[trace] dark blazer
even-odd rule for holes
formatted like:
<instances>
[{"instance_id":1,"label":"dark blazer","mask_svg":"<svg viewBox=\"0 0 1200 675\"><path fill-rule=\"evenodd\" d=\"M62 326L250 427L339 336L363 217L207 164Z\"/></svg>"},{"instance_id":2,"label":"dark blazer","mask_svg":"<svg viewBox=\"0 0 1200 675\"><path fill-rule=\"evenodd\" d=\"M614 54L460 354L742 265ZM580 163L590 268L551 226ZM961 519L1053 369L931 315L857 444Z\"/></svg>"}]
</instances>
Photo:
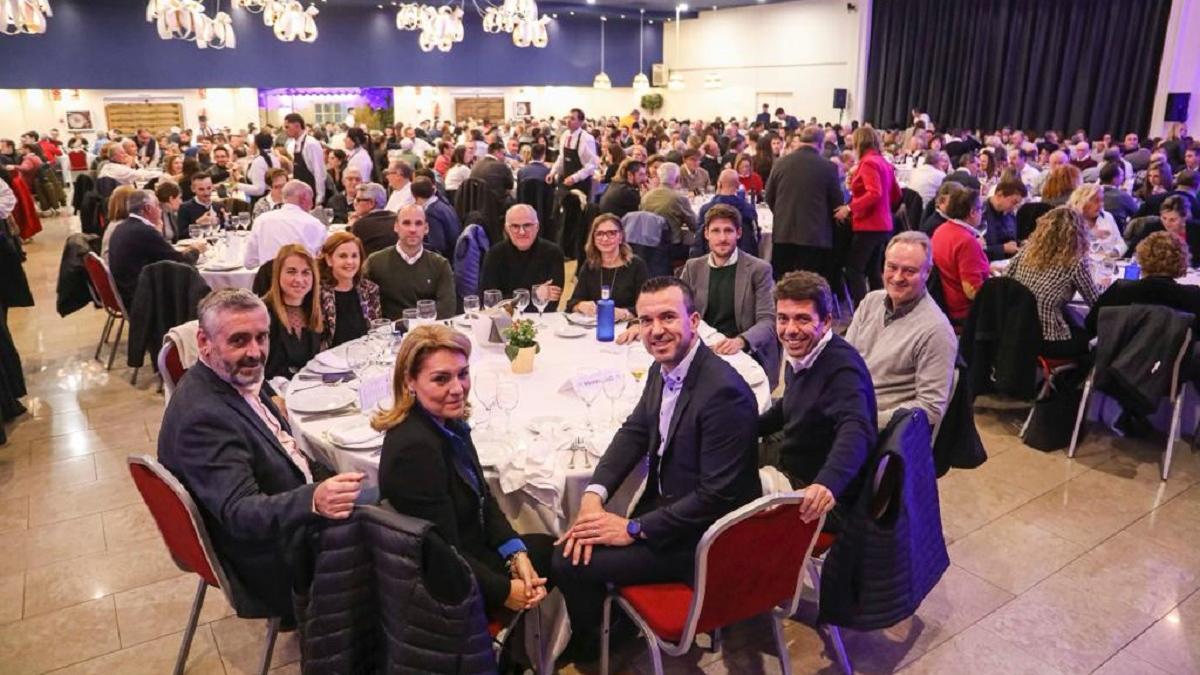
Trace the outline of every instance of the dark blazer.
<instances>
[{"instance_id":1,"label":"dark blazer","mask_svg":"<svg viewBox=\"0 0 1200 675\"><path fill-rule=\"evenodd\" d=\"M1161 305L1183 312L1193 314L1196 318L1196 322L1193 326L1193 338L1200 338L1200 287L1181 284L1167 277L1147 277L1137 280L1117 279L1095 302L1085 320L1085 328L1090 336L1096 336L1098 318L1102 308L1132 305Z\"/></svg>"},{"instance_id":2,"label":"dark blazer","mask_svg":"<svg viewBox=\"0 0 1200 675\"><path fill-rule=\"evenodd\" d=\"M292 333L277 317L274 311L269 309L270 321L270 347L265 367L265 375L268 379L279 376L290 378L321 351L322 334L303 328L299 336ZM307 296L304 304L308 304Z\"/></svg>"},{"instance_id":3,"label":"dark blazer","mask_svg":"<svg viewBox=\"0 0 1200 675\"><path fill-rule=\"evenodd\" d=\"M443 430L421 407L414 407L405 420L388 431L383 442L379 473L380 494L400 513L432 522L442 536L466 559L478 582L488 608L495 609L502 606L510 591L510 580L498 548L518 537L489 490L467 426L453 421ZM464 441L473 477L466 475L467 467L455 461L453 444L446 431L451 431Z\"/></svg>"},{"instance_id":4,"label":"dark blazer","mask_svg":"<svg viewBox=\"0 0 1200 675\"><path fill-rule=\"evenodd\" d=\"M810 147L803 146L798 150L780 158L773 164L766 186L766 201L774 215L773 242L829 249L833 247L833 213L844 201L836 167Z\"/></svg>"},{"instance_id":5,"label":"dark blazer","mask_svg":"<svg viewBox=\"0 0 1200 675\"><path fill-rule=\"evenodd\" d=\"M1152 195L1146 199L1133 217L1154 216L1158 216L1163 202L1169 197L1174 196L1180 196L1187 202L1191 210L1192 218L1200 218L1200 199L1188 192L1181 190L1173 190L1173 191Z\"/></svg>"},{"instance_id":6,"label":"dark blazer","mask_svg":"<svg viewBox=\"0 0 1200 675\"><path fill-rule=\"evenodd\" d=\"M973 176L968 172L962 169L956 169L948 174L944 180L956 182L967 188L979 191L981 190L981 185L978 179Z\"/></svg>"},{"instance_id":7,"label":"dark blazer","mask_svg":"<svg viewBox=\"0 0 1200 675\"><path fill-rule=\"evenodd\" d=\"M395 246L398 240L395 230L396 214L385 209L380 209L371 212L357 220L348 227L349 231L357 236L362 240L367 256L377 251L386 249Z\"/></svg>"},{"instance_id":8,"label":"dark blazer","mask_svg":"<svg viewBox=\"0 0 1200 675\"><path fill-rule=\"evenodd\" d=\"M158 440L158 460L177 477L197 503L214 546L233 587L239 617L292 616L290 565L286 562L287 550L309 525L321 519L312 511L315 484L306 484L303 475L262 420L231 385L221 380L204 362L197 362L182 378L165 412ZM259 398L290 434L290 427L270 399L273 389L265 382ZM331 474L319 465L310 463L315 482Z\"/></svg>"},{"instance_id":9,"label":"dark blazer","mask_svg":"<svg viewBox=\"0 0 1200 675\"><path fill-rule=\"evenodd\" d=\"M1017 227L1015 214L996 211L992 205L990 199L984 199L984 204L982 216L983 223L986 227L986 245L985 250L988 260L1002 260L1011 257L1004 252L1004 243L1009 242L1015 242L1017 238Z\"/></svg>"},{"instance_id":10,"label":"dark blazer","mask_svg":"<svg viewBox=\"0 0 1200 675\"><path fill-rule=\"evenodd\" d=\"M192 264L196 261L197 255L194 251L186 253L179 252L152 226L135 218L131 217L117 224L109 243L108 261L118 291L127 309L132 308L139 275L145 266L155 262L164 261Z\"/></svg>"},{"instance_id":11,"label":"dark blazer","mask_svg":"<svg viewBox=\"0 0 1200 675\"><path fill-rule=\"evenodd\" d=\"M601 197L599 203L599 212L604 213L611 213L621 218L628 213L639 210L641 197L639 190L622 181L615 181L610 184Z\"/></svg>"},{"instance_id":12,"label":"dark blazer","mask_svg":"<svg viewBox=\"0 0 1200 675\"><path fill-rule=\"evenodd\" d=\"M198 203L192 198L182 203L178 212L175 236L175 242L188 237L190 225L204 214L209 208ZM222 226L226 223L228 217L223 206L219 200L214 198L210 204Z\"/></svg>"},{"instance_id":13,"label":"dark blazer","mask_svg":"<svg viewBox=\"0 0 1200 675\"><path fill-rule=\"evenodd\" d=\"M656 453L660 444L659 423L663 380L659 363L653 366L639 403L618 430L591 478L613 495L634 467L648 459L649 471L645 491L634 512L641 521L649 545L654 548L694 547L708 526L721 517L761 495L761 485L757 472L756 428L757 408L754 396L743 378L729 365L703 344L699 344L679 393L669 426L662 458Z\"/></svg>"},{"instance_id":14,"label":"dark blazer","mask_svg":"<svg viewBox=\"0 0 1200 675\"><path fill-rule=\"evenodd\" d=\"M452 260L454 248L462 228L461 223L453 207L440 198L435 201L424 205L426 221L428 225L428 233L425 240L426 247L438 253L448 260Z\"/></svg>"},{"instance_id":15,"label":"dark blazer","mask_svg":"<svg viewBox=\"0 0 1200 675\"><path fill-rule=\"evenodd\" d=\"M506 163L489 155L485 155L476 162L470 173L470 177L482 180L486 183L489 189L501 203L504 203L514 188L514 175Z\"/></svg>"}]
</instances>

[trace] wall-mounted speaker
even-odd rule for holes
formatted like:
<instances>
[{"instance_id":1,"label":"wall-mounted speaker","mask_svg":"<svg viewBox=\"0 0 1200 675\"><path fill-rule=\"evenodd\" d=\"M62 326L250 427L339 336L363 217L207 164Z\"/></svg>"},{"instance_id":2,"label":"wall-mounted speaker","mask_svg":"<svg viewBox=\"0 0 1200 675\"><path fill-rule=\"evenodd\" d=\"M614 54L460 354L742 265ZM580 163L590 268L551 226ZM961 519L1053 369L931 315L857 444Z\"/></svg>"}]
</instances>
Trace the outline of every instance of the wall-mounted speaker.
<instances>
[{"instance_id":1,"label":"wall-mounted speaker","mask_svg":"<svg viewBox=\"0 0 1200 675\"><path fill-rule=\"evenodd\" d=\"M847 106L847 89L843 88L834 88L833 104L832 108L841 109L845 109Z\"/></svg>"},{"instance_id":2,"label":"wall-mounted speaker","mask_svg":"<svg viewBox=\"0 0 1200 675\"><path fill-rule=\"evenodd\" d=\"M1191 94L1186 92L1168 93L1166 106L1165 121L1172 122L1187 122Z\"/></svg>"}]
</instances>

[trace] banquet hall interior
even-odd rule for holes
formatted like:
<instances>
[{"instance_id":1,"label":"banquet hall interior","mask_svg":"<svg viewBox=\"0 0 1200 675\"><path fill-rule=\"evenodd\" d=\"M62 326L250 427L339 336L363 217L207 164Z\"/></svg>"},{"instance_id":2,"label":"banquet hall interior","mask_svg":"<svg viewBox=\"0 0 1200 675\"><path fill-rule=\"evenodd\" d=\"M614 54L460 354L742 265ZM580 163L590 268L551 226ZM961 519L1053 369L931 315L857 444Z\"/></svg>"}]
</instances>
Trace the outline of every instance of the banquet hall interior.
<instances>
[{"instance_id":1,"label":"banquet hall interior","mask_svg":"<svg viewBox=\"0 0 1200 675\"><path fill-rule=\"evenodd\" d=\"M1200 359L1200 136L1200 0L711 0L713 5L627 0L0 0L0 675L398 672L861 673L1200 674ZM609 584L612 624L580 626L578 578L559 575L569 556L524 577L541 539L583 551L593 504L620 529L587 549L596 579L619 546L663 556L662 528L692 528L680 574ZM464 413L438 418L425 398L426 363L461 358ZM435 457L448 489L400 471L399 434L418 418L432 422L418 456ZM264 610L261 567L267 558L286 566L285 610ZM737 498L720 456L734 437L754 494ZM716 372L735 402L697 409L695 383ZM665 324L648 313L662 294L677 292L694 319ZM674 441L694 416L699 432L695 467ZM661 357L660 329L684 342L692 357ZM432 517L464 493L480 516ZM439 345L405 372L404 356L437 337ZM253 310L263 326L227 336ZM761 430L732 428L751 407ZM487 545L458 533L487 527ZM616 452L640 441L635 464ZM650 279L675 274L690 290ZM672 487L698 471L695 488Z\"/></svg>"}]
</instances>

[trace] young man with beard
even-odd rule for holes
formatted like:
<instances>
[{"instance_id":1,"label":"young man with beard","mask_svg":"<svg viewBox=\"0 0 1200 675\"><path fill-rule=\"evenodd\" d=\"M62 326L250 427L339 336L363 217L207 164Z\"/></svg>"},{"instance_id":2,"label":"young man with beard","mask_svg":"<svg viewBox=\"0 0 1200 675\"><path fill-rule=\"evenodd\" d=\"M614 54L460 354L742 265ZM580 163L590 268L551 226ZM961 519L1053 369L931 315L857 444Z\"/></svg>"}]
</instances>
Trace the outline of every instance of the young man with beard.
<instances>
[{"instance_id":1,"label":"young man with beard","mask_svg":"<svg viewBox=\"0 0 1200 675\"><path fill-rule=\"evenodd\" d=\"M362 473L333 474L321 465L311 463L300 450L270 385L264 381L264 367L269 351L269 314L263 301L247 289L221 289L210 294L199 304L198 361L184 376L166 408L158 441L158 460L177 477L198 504L217 553L224 564L235 593L255 601L252 616L283 616L283 626L294 625L291 591L293 575L283 553L291 541L322 519L347 519L359 497Z\"/></svg>"},{"instance_id":2,"label":"young man with beard","mask_svg":"<svg viewBox=\"0 0 1200 675\"><path fill-rule=\"evenodd\" d=\"M824 528L837 532L841 520L836 505L853 503L863 481L864 468L877 441L876 400L868 368L854 347L832 331L832 295L827 282L818 274L798 270L784 276L775 287L776 333L783 346L786 362L784 396L759 418L758 435L767 436L782 431L777 467L796 488L805 488L805 495L800 507L802 519L808 522L833 511Z\"/></svg>"}]
</instances>

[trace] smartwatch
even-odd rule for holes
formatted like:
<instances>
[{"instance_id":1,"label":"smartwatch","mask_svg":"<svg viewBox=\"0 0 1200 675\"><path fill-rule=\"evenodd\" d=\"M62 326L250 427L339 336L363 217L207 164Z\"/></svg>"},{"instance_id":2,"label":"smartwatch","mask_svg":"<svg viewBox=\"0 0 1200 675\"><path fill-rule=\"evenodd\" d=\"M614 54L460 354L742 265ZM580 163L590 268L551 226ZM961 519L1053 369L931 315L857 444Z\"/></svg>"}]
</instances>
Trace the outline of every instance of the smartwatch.
<instances>
[{"instance_id":1,"label":"smartwatch","mask_svg":"<svg viewBox=\"0 0 1200 675\"><path fill-rule=\"evenodd\" d=\"M628 521L626 530L628 535L635 540L642 539L642 525L638 519L632 519Z\"/></svg>"}]
</instances>

